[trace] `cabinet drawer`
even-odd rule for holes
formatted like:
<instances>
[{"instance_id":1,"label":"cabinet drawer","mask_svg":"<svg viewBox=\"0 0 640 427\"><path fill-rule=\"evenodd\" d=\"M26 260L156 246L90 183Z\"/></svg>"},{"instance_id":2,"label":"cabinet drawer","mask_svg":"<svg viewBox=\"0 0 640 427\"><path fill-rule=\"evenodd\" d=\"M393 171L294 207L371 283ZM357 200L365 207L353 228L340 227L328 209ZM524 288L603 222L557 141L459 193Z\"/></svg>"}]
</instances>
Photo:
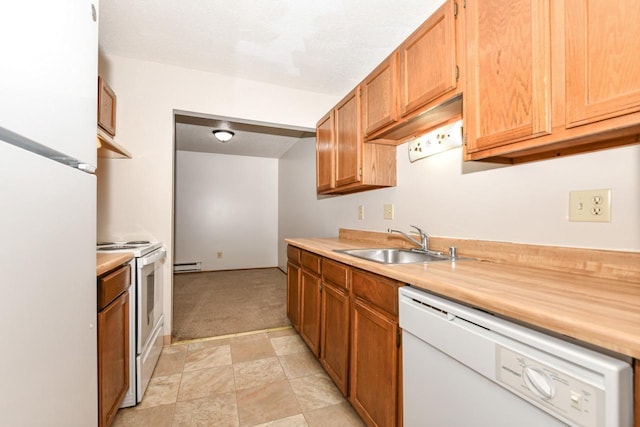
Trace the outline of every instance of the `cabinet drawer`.
<instances>
[{"instance_id":1,"label":"cabinet drawer","mask_svg":"<svg viewBox=\"0 0 640 427\"><path fill-rule=\"evenodd\" d=\"M289 261L298 265L300 265L300 256L301 250L298 248L294 246L288 245L287 248L287 256Z\"/></svg>"},{"instance_id":2,"label":"cabinet drawer","mask_svg":"<svg viewBox=\"0 0 640 427\"><path fill-rule=\"evenodd\" d=\"M130 284L131 269L130 265L126 265L98 279L98 311L102 310L118 296L128 288Z\"/></svg>"},{"instance_id":3,"label":"cabinet drawer","mask_svg":"<svg viewBox=\"0 0 640 427\"><path fill-rule=\"evenodd\" d=\"M401 285L399 282L376 275L364 272L353 268L351 276L351 284L354 295L395 316L398 316L398 289Z\"/></svg>"},{"instance_id":4,"label":"cabinet drawer","mask_svg":"<svg viewBox=\"0 0 640 427\"><path fill-rule=\"evenodd\" d=\"M349 288L348 283L348 266L325 258L322 258L322 275L323 281L328 281L346 290Z\"/></svg>"},{"instance_id":5,"label":"cabinet drawer","mask_svg":"<svg viewBox=\"0 0 640 427\"><path fill-rule=\"evenodd\" d=\"M302 250L300 254L300 262L303 268L318 275L320 274L321 268L321 259L319 256L307 251Z\"/></svg>"}]
</instances>

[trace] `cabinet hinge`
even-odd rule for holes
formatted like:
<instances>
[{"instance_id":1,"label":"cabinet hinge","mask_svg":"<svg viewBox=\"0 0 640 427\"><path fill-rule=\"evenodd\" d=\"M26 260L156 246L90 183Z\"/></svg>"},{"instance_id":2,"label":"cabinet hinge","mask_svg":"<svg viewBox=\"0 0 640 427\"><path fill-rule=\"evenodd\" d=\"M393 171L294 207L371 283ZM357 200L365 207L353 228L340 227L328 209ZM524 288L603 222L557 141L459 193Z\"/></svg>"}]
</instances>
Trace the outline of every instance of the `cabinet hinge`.
<instances>
[{"instance_id":1,"label":"cabinet hinge","mask_svg":"<svg viewBox=\"0 0 640 427\"><path fill-rule=\"evenodd\" d=\"M466 4L467 4L466 0L463 0L463 8L467 9L466 8Z\"/></svg>"},{"instance_id":2,"label":"cabinet hinge","mask_svg":"<svg viewBox=\"0 0 640 427\"><path fill-rule=\"evenodd\" d=\"M454 17L457 17L458 15L458 3L456 2L454 2Z\"/></svg>"},{"instance_id":3,"label":"cabinet hinge","mask_svg":"<svg viewBox=\"0 0 640 427\"><path fill-rule=\"evenodd\" d=\"M362 167L360 167L358 171L358 179L361 180L362 178Z\"/></svg>"},{"instance_id":4,"label":"cabinet hinge","mask_svg":"<svg viewBox=\"0 0 640 427\"><path fill-rule=\"evenodd\" d=\"M456 81L459 80L459 66L456 65L455 70L455 75Z\"/></svg>"}]
</instances>

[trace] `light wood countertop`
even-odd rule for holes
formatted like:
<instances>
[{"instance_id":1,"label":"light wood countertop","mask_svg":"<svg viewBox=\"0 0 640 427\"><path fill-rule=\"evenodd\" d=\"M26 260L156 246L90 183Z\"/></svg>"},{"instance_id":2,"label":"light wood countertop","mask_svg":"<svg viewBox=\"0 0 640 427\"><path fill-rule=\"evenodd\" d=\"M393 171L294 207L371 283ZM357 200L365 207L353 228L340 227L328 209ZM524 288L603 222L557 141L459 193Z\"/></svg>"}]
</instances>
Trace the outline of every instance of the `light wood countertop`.
<instances>
[{"instance_id":1,"label":"light wood countertop","mask_svg":"<svg viewBox=\"0 0 640 427\"><path fill-rule=\"evenodd\" d=\"M336 252L333 250L373 247L390 247L377 243L340 238L294 238L285 239L287 243L337 261L407 283L411 285L506 317L640 359L640 283L634 279L624 280L571 273L487 261L467 260L421 264L387 265L373 262Z\"/></svg>"},{"instance_id":2,"label":"light wood countertop","mask_svg":"<svg viewBox=\"0 0 640 427\"><path fill-rule=\"evenodd\" d=\"M100 276L105 273L121 265L130 261L133 257L133 253L96 253L96 276Z\"/></svg>"}]
</instances>

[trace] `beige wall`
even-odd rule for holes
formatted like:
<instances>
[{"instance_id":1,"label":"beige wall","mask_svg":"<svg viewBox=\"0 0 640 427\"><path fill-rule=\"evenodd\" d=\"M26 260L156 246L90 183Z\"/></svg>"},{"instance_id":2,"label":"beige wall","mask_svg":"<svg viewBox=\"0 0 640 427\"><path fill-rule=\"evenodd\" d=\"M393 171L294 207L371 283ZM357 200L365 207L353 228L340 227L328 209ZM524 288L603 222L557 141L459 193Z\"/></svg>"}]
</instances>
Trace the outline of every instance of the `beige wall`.
<instances>
[{"instance_id":1,"label":"beige wall","mask_svg":"<svg viewBox=\"0 0 640 427\"><path fill-rule=\"evenodd\" d=\"M100 71L117 95L117 130L116 139L132 153L133 160L102 160L98 162L98 240L149 238L163 241L169 252L165 267L165 335L171 335L173 240L173 204L174 136L173 109L296 126L314 128L316 120L338 101L336 97L296 90L171 66L119 57L101 55L100 60Z\"/></svg>"},{"instance_id":2,"label":"beige wall","mask_svg":"<svg viewBox=\"0 0 640 427\"><path fill-rule=\"evenodd\" d=\"M463 164L461 149L456 149L412 163L408 159L407 144L397 147L397 187L342 196L318 199L315 194L314 140L296 143L280 161L279 267L286 266L285 244L281 240L287 237L336 236L339 227L381 231L391 227L408 231L411 224L423 227L432 235L547 245L640 251L640 145L505 167L473 163ZM568 221L569 190L612 188L612 223L581 223ZM387 202L395 205L395 220L383 220L383 206ZM357 220L358 205L365 207L365 220Z\"/></svg>"},{"instance_id":3,"label":"beige wall","mask_svg":"<svg viewBox=\"0 0 640 427\"><path fill-rule=\"evenodd\" d=\"M278 196L278 159L181 151L176 153L175 212L175 263L202 262L202 270L208 271L271 267L277 265ZM218 252L223 254L218 259Z\"/></svg>"}]
</instances>

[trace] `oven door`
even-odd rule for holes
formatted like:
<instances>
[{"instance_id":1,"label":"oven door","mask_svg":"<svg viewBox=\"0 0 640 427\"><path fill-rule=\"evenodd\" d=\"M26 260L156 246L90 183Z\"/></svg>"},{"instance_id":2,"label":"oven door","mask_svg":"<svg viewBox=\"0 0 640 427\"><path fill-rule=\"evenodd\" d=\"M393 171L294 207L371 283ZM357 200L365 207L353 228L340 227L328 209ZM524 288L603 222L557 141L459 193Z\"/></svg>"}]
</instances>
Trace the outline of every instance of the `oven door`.
<instances>
[{"instance_id":1,"label":"oven door","mask_svg":"<svg viewBox=\"0 0 640 427\"><path fill-rule=\"evenodd\" d=\"M138 259L137 272L137 279L136 283L137 287L137 329L139 338L137 341L137 354L141 354L149 344L153 330L161 319L163 311L162 261L166 256L166 251L163 247Z\"/></svg>"}]
</instances>

